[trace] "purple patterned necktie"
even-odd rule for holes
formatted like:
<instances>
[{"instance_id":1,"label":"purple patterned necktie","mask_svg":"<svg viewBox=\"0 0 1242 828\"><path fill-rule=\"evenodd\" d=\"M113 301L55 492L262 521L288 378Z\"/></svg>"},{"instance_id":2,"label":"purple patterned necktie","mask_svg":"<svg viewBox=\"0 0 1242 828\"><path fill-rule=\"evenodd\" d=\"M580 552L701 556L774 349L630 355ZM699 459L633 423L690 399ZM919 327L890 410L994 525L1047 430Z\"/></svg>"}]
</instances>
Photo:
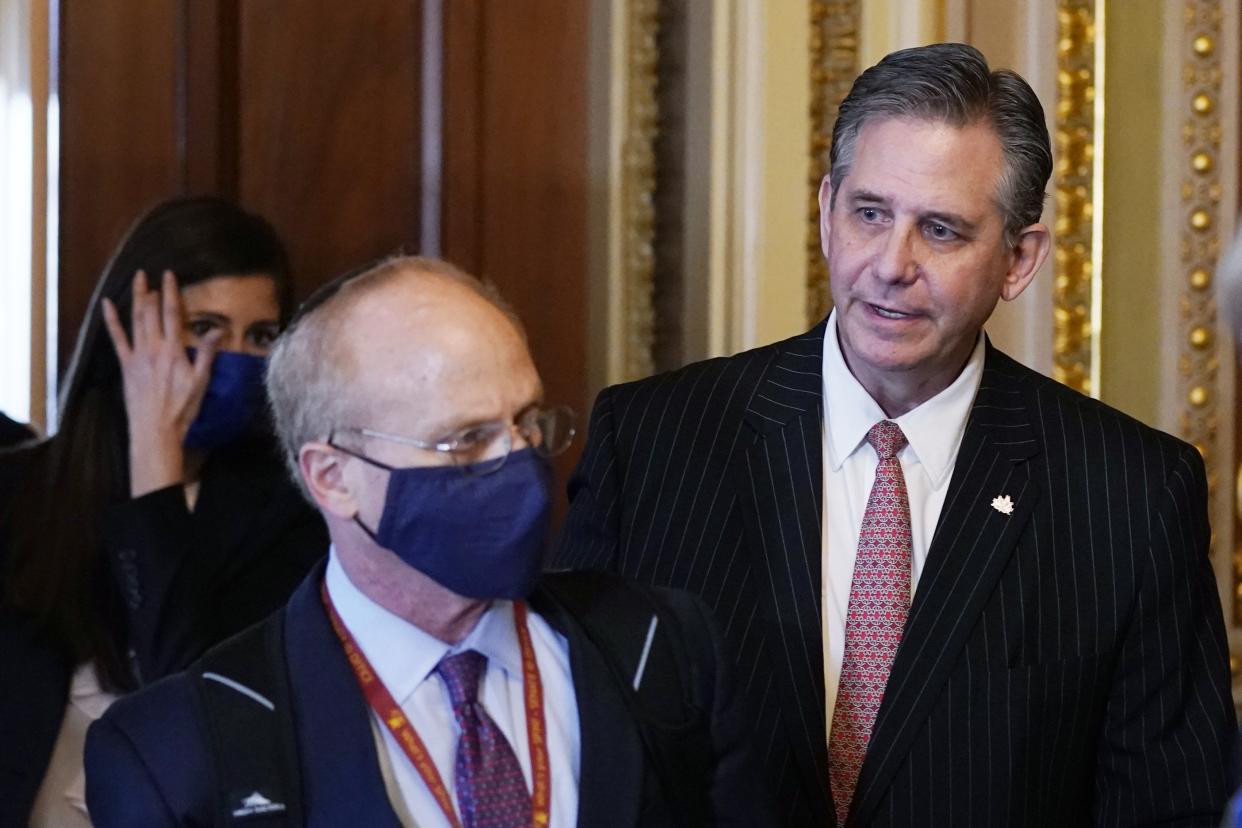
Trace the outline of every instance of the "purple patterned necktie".
<instances>
[{"instance_id":1,"label":"purple patterned necktie","mask_svg":"<svg viewBox=\"0 0 1242 828\"><path fill-rule=\"evenodd\" d=\"M885 419L870 428L866 438L880 457L861 525L846 621L844 654L829 743L830 782L839 825L845 825L873 728L904 627L909 606L912 538L909 502L904 478L897 454L907 441L899 426Z\"/></svg>"},{"instance_id":2,"label":"purple patterned necktie","mask_svg":"<svg viewBox=\"0 0 1242 828\"><path fill-rule=\"evenodd\" d=\"M503 733L477 700L478 685L487 662L486 657L477 651L470 650L442 659L437 668L449 691L453 712L460 729L455 766L456 792L463 828L528 828L532 823L532 804L518 759Z\"/></svg>"}]
</instances>

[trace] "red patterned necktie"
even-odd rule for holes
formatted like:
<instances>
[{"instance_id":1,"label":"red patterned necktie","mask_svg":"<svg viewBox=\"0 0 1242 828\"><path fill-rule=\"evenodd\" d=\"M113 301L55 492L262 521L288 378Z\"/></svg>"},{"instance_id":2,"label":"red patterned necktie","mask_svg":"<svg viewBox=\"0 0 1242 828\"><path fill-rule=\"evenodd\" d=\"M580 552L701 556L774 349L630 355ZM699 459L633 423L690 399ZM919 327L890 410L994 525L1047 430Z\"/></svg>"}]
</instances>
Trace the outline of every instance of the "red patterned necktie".
<instances>
[{"instance_id":1,"label":"red patterned necktie","mask_svg":"<svg viewBox=\"0 0 1242 828\"><path fill-rule=\"evenodd\" d=\"M463 828L526 828L532 824L532 801L517 757L500 729L487 713L477 699L479 681L487 661L485 656L473 649L442 659L437 668L449 691L453 712L460 728L455 767L457 797Z\"/></svg>"},{"instance_id":2,"label":"red patterned necktie","mask_svg":"<svg viewBox=\"0 0 1242 828\"><path fill-rule=\"evenodd\" d=\"M909 606L912 538L908 494L897 454L907 441L897 424L885 419L872 427L866 437L879 456L875 479L862 521L848 607L843 660L829 743L830 783L840 825L845 825L871 734L905 624Z\"/></svg>"}]
</instances>

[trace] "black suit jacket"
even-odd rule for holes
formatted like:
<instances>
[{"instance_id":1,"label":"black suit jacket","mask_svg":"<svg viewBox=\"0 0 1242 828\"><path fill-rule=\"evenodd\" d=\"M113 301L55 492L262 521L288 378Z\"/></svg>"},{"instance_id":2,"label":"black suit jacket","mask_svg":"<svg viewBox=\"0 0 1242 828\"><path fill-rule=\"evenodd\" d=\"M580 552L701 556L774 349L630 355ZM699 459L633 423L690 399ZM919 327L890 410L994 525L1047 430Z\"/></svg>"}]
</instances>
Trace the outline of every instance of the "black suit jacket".
<instances>
[{"instance_id":1,"label":"black suit jacket","mask_svg":"<svg viewBox=\"0 0 1242 828\"><path fill-rule=\"evenodd\" d=\"M663 590L653 594L670 624L659 625L653 647L661 646L660 637L678 637L687 659L676 666L694 685L694 695L708 712L711 767L707 792L658 778L646 756L635 721L600 652L573 615L543 587L531 599L530 606L567 638L580 726L579 826L679 826L678 813L668 797L708 797L718 825L756 826L771 825L751 750L749 727L727 677L722 642L705 606L692 596ZM303 812L307 826L365 825L371 828L399 825L384 788L367 706L320 600L321 565L295 593L285 611L285 652L302 780ZM99 828L212 825L212 767L204 736L206 725L188 674L179 674L119 701L89 729L86 749L87 799L94 824Z\"/></svg>"},{"instance_id":2,"label":"black suit jacket","mask_svg":"<svg viewBox=\"0 0 1242 828\"><path fill-rule=\"evenodd\" d=\"M1204 467L1195 449L1025 368L989 346L982 378L873 734L848 824L941 825L1215 824L1225 797L1224 763L1234 721L1221 610L1209 558ZM717 608L760 727L759 753L789 825L823 825L835 822L828 785L821 614L822 352L824 323L806 334L777 344L601 392L592 417L588 445L569 487L572 504L555 564L613 570L642 581L691 589ZM1013 502L1011 515L992 508L991 500L1006 494Z\"/></svg>"},{"instance_id":3,"label":"black suit jacket","mask_svg":"<svg viewBox=\"0 0 1242 828\"><path fill-rule=\"evenodd\" d=\"M0 449L20 444L36 437L35 432L28 426L10 418L0 411Z\"/></svg>"},{"instance_id":4,"label":"black suit jacket","mask_svg":"<svg viewBox=\"0 0 1242 828\"><path fill-rule=\"evenodd\" d=\"M180 484L115 504L106 509L102 554L118 589L125 614L110 632L125 641L140 681L152 681L184 668L210 647L278 609L319 558L328 540L325 526L295 488L270 442L239 444L213 453L205 467L196 511L188 511ZM74 663L41 628L37 620L0 601L0 826L25 825L46 770L63 719ZM0 516L24 481L29 462L38 462L38 447L0 457ZM10 553L0 517L0 574Z\"/></svg>"}]
</instances>

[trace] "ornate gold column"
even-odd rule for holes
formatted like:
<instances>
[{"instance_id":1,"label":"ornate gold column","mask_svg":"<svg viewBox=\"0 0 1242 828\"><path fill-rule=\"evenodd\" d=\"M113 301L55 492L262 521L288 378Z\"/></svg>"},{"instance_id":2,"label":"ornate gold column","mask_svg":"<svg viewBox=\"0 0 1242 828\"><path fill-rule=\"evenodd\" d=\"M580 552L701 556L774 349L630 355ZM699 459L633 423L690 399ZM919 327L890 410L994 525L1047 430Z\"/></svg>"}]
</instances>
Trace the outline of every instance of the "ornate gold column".
<instances>
[{"instance_id":1,"label":"ornate gold column","mask_svg":"<svg viewBox=\"0 0 1242 828\"><path fill-rule=\"evenodd\" d=\"M810 59L811 90L806 252L807 258L807 325L813 325L826 315L831 306L827 268L822 253L819 229L819 209L817 195L822 177L827 173L832 127L836 119L839 102L845 97L859 71L859 45L861 9L859 0L811 0L810 7L811 24Z\"/></svg>"},{"instance_id":2,"label":"ornate gold column","mask_svg":"<svg viewBox=\"0 0 1242 828\"><path fill-rule=\"evenodd\" d=\"M654 196L656 184L655 143L659 126L657 93L659 12L661 0L590 0L588 110L588 160L591 173L588 271L588 391L591 395L604 386L651 374L654 333L653 290L654 268Z\"/></svg>"},{"instance_id":3,"label":"ornate gold column","mask_svg":"<svg viewBox=\"0 0 1242 828\"><path fill-rule=\"evenodd\" d=\"M1184 0L1182 5L1184 25L1180 40L1181 104L1177 118L1181 128L1182 149L1176 169L1180 182L1179 229L1179 327L1177 385L1179 401L1178 426L1180 436L1194 444L1205 460L1211 497L1216 498L1220 481L1218 462L1219 435L1217 319L1211 276L1221 252L1221 227L1226 214L1222 209L1221 150L1223 128L1220 111L1224 75L1221 58L1224 14L1220 0ZM1233 623L1242 625L1242 554L1235 550L1233 557ZM1231 474L1225 485L1234 484Z\"/></svg>"},{"instance_id":4,"label":"ornate gold column","mask_svg":"<svg viewBox=\"0 0 1242 828\"><path fill-rule=\"evenodd\" d=\"M1182 40L1183 85L1181 121L1184 152L1181 160L1181 211L1183 215L1180 243L1180 256L1184 271L1180 305L1183 333L1179 347L1179 387L1183 401L1179 418L1180 435L1195 445L1210 464L1217 436L1218 420L1214 390L1219 365L1215 337L1216 316L1210 276L1220 254L1221 184L1219 169L1222 127L1217 110L1222 90L1222 69L1218 54L1222 17L1220 3L1209 0L1187 0L1184 5L1186 23ZM1209 465L1209 483L1216 483L1214 470Z\"/></svg>"},{"instance_id":5,"label":"ornate gold column","mask_svg":"<svg viewBox=\"0 0 1242 828\"><path fill-rule=\"evenodd\" d=\"M1056 215L1054 263L1054 378L1082 392L1099 397L1099 346L1102 261L1097 207L1102 201L1102 148L1104 0L1058 0L1057 95L1054 142Z\"/></svg>"},{"instance_id":6,"label":"ornate gold column","mask_svg":"<svg viewBox=\"0 0 1242 828\"><path fill-rule=\"evenodd\" d=\"M626 379L644 378L653 372L654 312L652 302L654 270L654 236L655 152L659 112L656 94L658 79L658 34L659 0L627 0L626 120L622 151L622 237L625 322L624 361Z\"/></svg>"}]
</instances>

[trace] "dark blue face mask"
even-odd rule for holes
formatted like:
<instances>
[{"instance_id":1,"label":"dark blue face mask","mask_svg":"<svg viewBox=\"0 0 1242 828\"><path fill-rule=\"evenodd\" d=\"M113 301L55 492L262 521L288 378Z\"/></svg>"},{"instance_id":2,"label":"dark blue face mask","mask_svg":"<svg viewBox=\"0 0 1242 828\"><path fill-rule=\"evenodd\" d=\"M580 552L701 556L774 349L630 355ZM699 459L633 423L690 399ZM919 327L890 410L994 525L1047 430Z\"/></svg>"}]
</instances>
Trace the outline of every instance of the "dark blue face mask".
<instances>
[{"instance_id":1,"label":"dark blue face mask","mask_svg":"<svg viewBox=\"0 0 1242 828\"><path fill-rule=\"evenodd\" d=\"M247 432L256 420L264 404L264 380L267 364L266 357L223 351L215 355L207 388L198 414L188 430L184 443L185 448L200 451L209 451L237 440ZM195 351L191 348L187 351L193 361Z\"/></svg>"},{"instance_id":2,"label":"dark blue face mask","mask_svg":"<svg viewBox=\"0 0 1242 828\"><path fill-rule=\"evenodd\" d=\"M355 515L355 521L378 544L452 592L474 599L520 599L528 596L540 578L550 512L550 468L545 458L528 448L513 452L498 471L473 475L457 466L395 468L348 450L342 450L390 473L382 516L374 533Z\"/></svg>"}]
</instances>

